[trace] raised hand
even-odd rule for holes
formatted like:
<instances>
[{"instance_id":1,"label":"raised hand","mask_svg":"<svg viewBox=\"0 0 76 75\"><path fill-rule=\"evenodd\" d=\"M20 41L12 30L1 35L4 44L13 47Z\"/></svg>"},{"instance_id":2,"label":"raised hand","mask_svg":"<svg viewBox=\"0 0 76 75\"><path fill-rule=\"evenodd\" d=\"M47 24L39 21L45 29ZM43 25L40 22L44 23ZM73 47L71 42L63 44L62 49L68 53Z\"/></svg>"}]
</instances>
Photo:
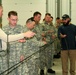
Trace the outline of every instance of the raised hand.
<instances>
[{"instance_id":1,"label":"raised hand","mask_svg":"<svg viewBox=\"0 0 76 75\"><path fill-rule=\"evenodd\" d=\"M31 31L28 31L24 33L24 35L26 38L30 38L34 36L35 34L35 33Z\"/></svg>"}]
</instances>

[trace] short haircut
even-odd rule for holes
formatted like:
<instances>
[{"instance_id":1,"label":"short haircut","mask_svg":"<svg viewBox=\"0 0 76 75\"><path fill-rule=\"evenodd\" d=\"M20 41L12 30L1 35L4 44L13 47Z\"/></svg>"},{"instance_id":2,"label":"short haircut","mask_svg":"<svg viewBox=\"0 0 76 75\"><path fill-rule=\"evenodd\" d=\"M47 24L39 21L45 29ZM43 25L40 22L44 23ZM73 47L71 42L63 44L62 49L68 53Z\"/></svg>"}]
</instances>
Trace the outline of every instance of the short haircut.
<instances>
[{"instance_id":1,"label":"short haircut","mask_svg":"<svg viewBox=\"0 0 76 75\"><path fill-rule=\"evenodd\" d=\"M56 20L59 20L60 18L61 17L57 17Z\"/></svg>"},{"instance_id":2,"label":"short haircut","mask_svg":"<svg viewBox=\"0 0 76 75\"><path fill-rule=\"evenodd\" d=\"M45 16L47 16L47 15L51 17L51 14L50 13L46 13Z\"/></svg>"},{"instance_id":3,"label":"short haircut","mask_svg":"<svg viewBox=\"0 0 76 75\"><path fill-rule=\"evenodd\" d=\"M41 13L37 11L35 13L34 11L33 17L39 15L37 14L41 15Z\"/></svg>"},{"instance_id":4,"label":"short haircut","mask_svg":"<svg viewBox=\"0 0 76 75\"><path fill-rule=\"evenodd\" d=\"M27 19L26 23L33 22L34 21L35 22L33 17L32 17L28 19Z\"/></svg>"},{"instance_id":5,"label":"short haircut","mask_svg":"<svg viewBox=\"0 0 76 75\"><path fill-rule=\"evenodd\" d=\"M8 17L10 17L12 15L17 16L18 15L16 11L11 11L8 13Z\"/></svg>"}]
</instances>

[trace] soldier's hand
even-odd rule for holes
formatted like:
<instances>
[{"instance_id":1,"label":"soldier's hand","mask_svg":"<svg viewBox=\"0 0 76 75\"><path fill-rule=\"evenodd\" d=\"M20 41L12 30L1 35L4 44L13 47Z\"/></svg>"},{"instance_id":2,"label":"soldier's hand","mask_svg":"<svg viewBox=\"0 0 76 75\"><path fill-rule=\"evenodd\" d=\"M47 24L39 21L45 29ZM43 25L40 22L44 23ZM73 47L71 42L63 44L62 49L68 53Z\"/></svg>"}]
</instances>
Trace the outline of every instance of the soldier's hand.
<instances>
[{"instance_id":1,"label":"soldier's hand","mask_svg":"<svg viewBox=\"0 0 76 75\"><path fill-rule=\"evenodd\" d=\"M28 31L24 33L24 35L26 38L30 38L34 36L35 34L35 33L31 31Z\"/></svg>"},{"instance_id":2,"label":"soldier's hand","mask_svg":"<svg viewBox=\"0 0 76 75\"><path fill-rule=\"evenodd\" d=\"M46 41L46 38L44 37L43 36L42 41Z\"/></svg>"},{"instance_id":3,"label":"soldier's hand","mask_svg":"<svg viewBox=\"0 0 76 75\"><path fill-rule=\"evenodd\" d=\"M20 57L20 61L23 61L24 60L24 56L22 54Z\"/></svg>"},{"instance_id":4,"label":"soldier's hand","mask_svg":"<svg viewBox=\"0 0 76 75\"><path fill-rule=\"evenodd\" d=\"M52 38L53 39L57 38L56 37L53 33Z\"/></svg>"},{"instance_id":5,"label":"soldier's hand","mask_svg":"<svg viewBox=\"0 0 76 75\"><path fill-rule=\"evenodd\" d=\"M44 33L41 34L43 38L45 35Z\"/></svg>"},{"instance_id":6,"label":"soldier's hand","mask_svg":"<svg viewBox=\"0 0 76 75\"><path fill-rule=\"evenodd\" d=\"M25 39L21 39L17 41L20 42L22 43L27 41Z\"/></svg>"},{"instance_id":7,"label":"soldier's hand","mask_svg":"<svg viewBox=\"0 0 76 75\"><path fill-rule=\"evenodd\" d=\"M53 33L55 31L53 30L48 30L48 33Z\"/></svg>"},{"instance_id":8,"label":"soldier's hand","mask_svg":"<svg viewBox=\"0 0 76 75\"><path fill-rule=\"evenodd\" d=\"M47 42L45 41L42 42L45 44L47 44Z\"/></svg>"}]
</instances>

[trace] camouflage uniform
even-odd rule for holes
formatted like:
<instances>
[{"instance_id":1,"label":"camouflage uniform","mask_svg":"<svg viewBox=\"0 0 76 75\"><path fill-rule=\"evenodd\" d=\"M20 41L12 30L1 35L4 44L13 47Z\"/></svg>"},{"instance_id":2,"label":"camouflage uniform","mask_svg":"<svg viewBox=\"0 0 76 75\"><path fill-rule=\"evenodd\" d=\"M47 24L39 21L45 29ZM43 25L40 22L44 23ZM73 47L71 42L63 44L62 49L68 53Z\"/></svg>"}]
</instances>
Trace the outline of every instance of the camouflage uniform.
<instances>
[{"instance_id":1,"label":"camouflage uniform","mask_svg":"<svg viewBox=\"0 0 76 75\"><path fill-rule=\"evenodd\" d=\"M42 41L42 35L41 37L42 33L42 27L40 23L39 23L37 24L36 24L35 28L32 30L36 33L36 37L38 41Z\"/></svg>"},{"instance_id":2,"label":"camouflage uniform","mask_svg":"<svg viewBox=\"0 0 76 75\"><path fill-rule=\"evenodd\" d=\"M0 53L0 75L1 75L1 73L7 69L6 63L7 63L6 59L7 61L6 51L4 50L3 49ZM6 74L8 73L5 73L2 75Z\"/></svg>"},{"instance_id":3,"label":"camouflage uniform","mask_svg":"<svg viewBox=\"0 0 76 75\"><path fill-rule=\"evenodd\" d=\"M1 50L2 50L1 45L1 38L0 40L0 74L2 71L2 61Z\"/></svg>"},{"instance_id":4,"label":"camouflage uniform","mask_svg":"<svg viewBox=\"0 0 76 75\"><path fill-rule=\"evenodd\" d=\"M46 66L47 69L50 69L52 66L53 59L54 49L54 44L50 44L53 40L52 38L51 38L54 33L55 35L55 29L53 25L49 24L48 25L45 21L44 23L43 21L42 26L43 30L42 28L44 35L45 33L45 37L43 38L45 38L47 43L49 44L46 45L45 45L44 49L45 47L45 49L42 55L44 56L40 56L45 58L43 59L44 58L40 58L42 59L42 63L40 64L44 67L41 67L42 69ZM54 32L48 33L49 29L51 31L52 30ZM44 66L44 64L45 64L45 65Z\"/></svg>"},{"instance_id":5,"label":"camouflage uniform","mask_svg":"<svg viewBox=\"0 0 76 75\"><path fill-rule=\"evenodd\" d=\"M42 26L39 22L38 25L37 23L34 29L35 34L36 32L36 37L38 41L42 41ZM44 47L40 47L39 50L40 50L39 53L39 59L38 57L39 63L38 63L40 70L42 67L42 60L46 59L45 58L43 55ZM45 64L44 63L44 65L45 65Z\"/></svg>"},{"instance_id":6,"label":"camouflage uniform","mask_svg":"<svg viewBox=\"0 0 76 75\"><path fill-rule=\"evenodd\" d=\"M7 64L8 66L6 67L8 68L16 64L20 61L20 57L22 49L22 43L17 42L19 41L13 41L15 42L11 42L8 44L9 46L8 45L9 49L9 54L6 54L10 56L6 59L8 59ZM3 27L3 29L5 32L5 33L9 35L12 34L12 35L22 33L23 31L23 27L21 25L17 25L13 28L12 28L8 25L7 25ZM21 68L22 65L19 66L19 67L12 71L9 75L22 75L21 72L22 74L21 70L22 66ZM9 64L10 65L8 65L8 64Z\"/></svg>"},{"instance_id":7,"label":"camouflage uniform","mask_svg":"<svg viewBox=\"0 0 76 75\"><path fill-rule=\"evenodd\" d=\"M49 66L51 66L52 68L53 64L53 57L55 53L55 46L54 42L52 41L56 40L54 39L50 38L50 42L52 42L53 42L54 43L51 43L51 48L50 46L51 50L51 54L48 54L52 57L51 61L49 57L49 59L48 68L51 68ZM54 25L53 27L53 23L50 23L50 30L54 31L51 33L51 38L52 37L52 35L55 35L56 37L56 31ZM50 61L51 63L51 65L49 65Z\"/></svg>"},{"instance_id":8,"label":"camouflage uniform","mask_svg":"<svg viewBox=\"0 0 76 75\"><path fill-rule=\"evenodd\" d=\"M30 56L31 54L32 56L26 61L27 62L27 67L28 67L28 69L29 70L28 73L29 73L29 75L38 75L38 70L39 70L39 52L37 52L37 51L39 51L39 47L42 46L45 44L42 41L37 41L37 38L35 36L33 38L27 39L27 41L24 43L24 53L26 53L24 54L25 55L25 57L27 57ZM24 31L30 30L28 28L25 28ZM32 32L33 30L31 30ZM37 53L35 53L36 51ZM35 53L34 55L33 53ZM33 55L32 54L33 54Z\"/></svg>"},{"instance_id":9,"label":"camouflage uniform","mask_svg":"<svg viewBox=\"0 0 76 75\"><path fill-rule=\"evenodd\" d=\"M58 31L58 29L61 25L61 23L59 24L56 23L55 25L56 33L57 40L53 43L55 43L55 54L56 56L58 52L59 53L61 49L60 40L59 40L57 35Z\"/></svg>"}]
</instances>

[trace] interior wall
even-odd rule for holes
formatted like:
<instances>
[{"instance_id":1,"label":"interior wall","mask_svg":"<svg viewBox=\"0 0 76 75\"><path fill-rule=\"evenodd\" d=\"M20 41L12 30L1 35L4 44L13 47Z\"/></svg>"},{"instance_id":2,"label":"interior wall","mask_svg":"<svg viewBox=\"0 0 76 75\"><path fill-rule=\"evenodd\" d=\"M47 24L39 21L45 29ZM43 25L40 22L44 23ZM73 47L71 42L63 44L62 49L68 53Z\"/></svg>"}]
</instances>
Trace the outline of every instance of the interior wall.
<instances>
[{"instance_id":1,"label":"interior wall","mask_svg":"<svg viewBox=\"0 0 76 75\"><path fill-rule=\"evenodd\" d=\"M52 13L50 14L54 17L54 21L53 21L54 23L57 16L63 17L62 16L63 14L67 14L70 15L71 19L72 17L72 23L76 24L76 15L75 17L76 13L76 9L75 8L76 4L75 6L76 2L75 0L9 0L5 1L5 0L0 0L1 1L2 1L3 9L4 7L3 15L2 24L5 25L8 23L7 16L8 12L12 10L14 10L18 12L19 21L17 22L20 24L25 25L26 20L30 17L34 15L32 14L36 11L38 11L42 13L42 16L41 21L42 23L42 19L43 19L46 12Z\"/></svg>"},{"instance_id":2,"label":"interior wall","mask_svg":"<svg viewBox=\"0 0 76 75\"><path fill-rule=\"evenodd\" d=\"M61 9L60 10L61 17L63 14L68 14L71 18L71 22L76 25L76 7L75 9L76 5L76 0L61 0L60 5Z\"/></svg>"},{"instance_id":3,"label":"interior wall","mask_svg":"<svg viewBox=\"0 0 76 75\"><path fill-rule=\"evenodd\" d=\"M57 7L56 0L47 0L47 8L48 6L47 12L48 12L52 15L54 19L53 18L53 22L55 22L55 20L57 13Z\"/></svg>"},{"instance_id":4,"label":"interior wall","mask_svg":"<svg viewBox=\"0 0 76 75\"><path fill-rule=\"evenodd\" d=\"M41 22L42 20L43 19L46 12L46 0L9 0L5 1L7 0L2 0L2 4L4 9L3 14L4 14L3 17L3 22L2 20L3 23L1 24L5 25L8 24L7 16L9 11L14 10L18 12L18 15L19 19L18 23L22 25L25 25L26 20L30 17L32 17L34 12L37 11L41 12L42 15Z\"/></svg>"},{"instance_id":5,"label":"interior wall","mask_svg":"<svg viewBox=\"0 0 76 75\"><path fill-rule=\"evenodd\" d=\"M72 23L76 25L76 0L71 0L71 19Z\"/></svg>"},{"instance_id":6,"label":"interior wall","mask_svg":"<svg viewBox=\"0 0 76 75\"><path fill-rule=\"evenodd\" d=\"M0 18L0 28L2 28L2 18ZM0 0L0 6L2 4L2 0Z\"/></svg>"},{"instance_id":7,"label":"interior wall","mask_svg":"<svg viewBox=\"0 0 76 75\"><path fill-rule=\"evenodd\" d=\"M71 15L70 14L70 0L62 0L62 15L65 14Z\"/></svg>"}]
</instances>

